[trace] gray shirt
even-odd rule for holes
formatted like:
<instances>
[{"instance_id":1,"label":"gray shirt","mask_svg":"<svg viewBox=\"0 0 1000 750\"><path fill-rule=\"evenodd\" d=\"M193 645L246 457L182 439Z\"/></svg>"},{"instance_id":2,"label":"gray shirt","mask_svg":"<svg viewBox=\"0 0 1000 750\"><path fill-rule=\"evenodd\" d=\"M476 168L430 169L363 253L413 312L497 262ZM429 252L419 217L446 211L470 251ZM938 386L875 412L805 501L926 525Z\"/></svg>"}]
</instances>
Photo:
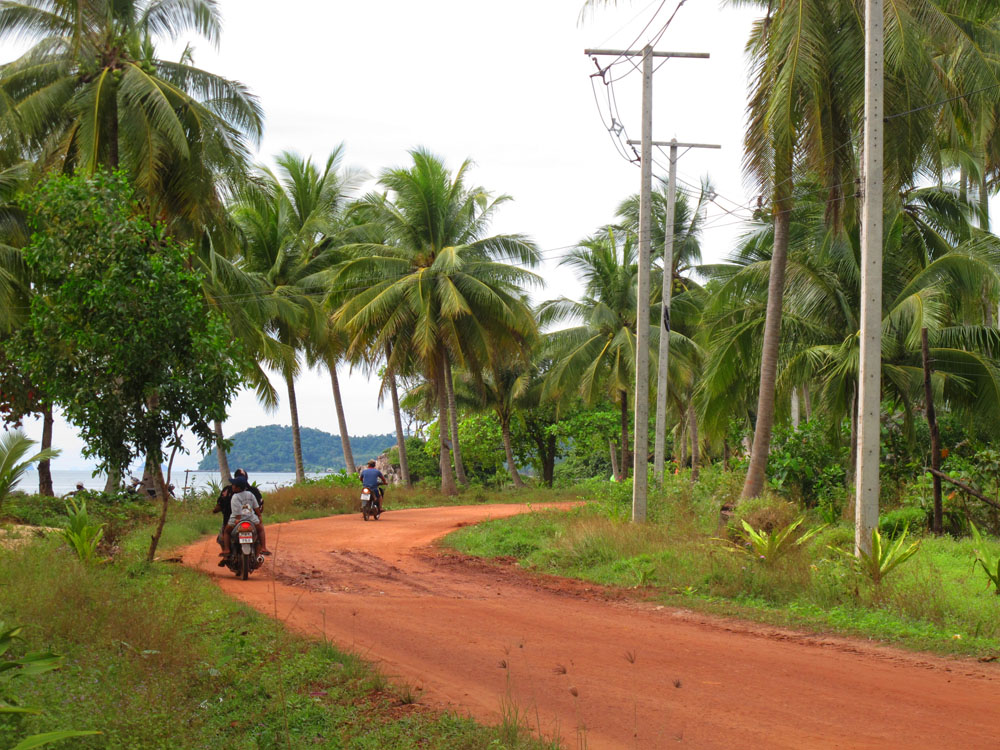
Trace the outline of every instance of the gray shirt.
<instances>
[{"instance_id":1,"label":"gray shirt","mask_svg":"<svg viewBox=\"0 0 1000 750\"><path fill-rule=\"evenodd\" d=\"M245 490L234 494L231 499L231 509L230 524L234 524L240 521L249 521L255 524L260 522L256 512L261 506L252 492Z\"/></svg>"}]
</instances>

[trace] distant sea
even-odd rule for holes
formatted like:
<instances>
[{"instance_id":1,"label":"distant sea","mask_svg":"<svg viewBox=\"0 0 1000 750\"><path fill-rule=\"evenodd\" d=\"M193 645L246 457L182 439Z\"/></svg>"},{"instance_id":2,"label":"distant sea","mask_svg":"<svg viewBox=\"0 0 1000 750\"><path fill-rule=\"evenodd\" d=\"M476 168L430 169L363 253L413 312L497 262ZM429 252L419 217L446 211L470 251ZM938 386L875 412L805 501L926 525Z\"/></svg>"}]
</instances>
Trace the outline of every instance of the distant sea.
<instances>
[{"instance_id":1,"label":"distant sea","mask_svg":"<svg viewBox=\"0 0 1000 750\"><path fill-rule=\"evenodd\" d=\"M74 490L78 481L82 482L87 489L102 490L106 479L103 475L92 476L89 470L52 470L54 493L58 496ZM211 481L219 482L220 477L218 471L193 471L187 472L174 470L170 480L175 486L175 495L180 498L186 479L189 493L207 488ZM249 476L251 483L256 483L263 492L273 491L276 487L295 484L295 472L251 472ZM15 489L31 493L38 492L38 477L36 468L32 467L24 476ZM314 473L307 473L307 477L314 478L325 475Z\"/></svg>"}]
</instances>

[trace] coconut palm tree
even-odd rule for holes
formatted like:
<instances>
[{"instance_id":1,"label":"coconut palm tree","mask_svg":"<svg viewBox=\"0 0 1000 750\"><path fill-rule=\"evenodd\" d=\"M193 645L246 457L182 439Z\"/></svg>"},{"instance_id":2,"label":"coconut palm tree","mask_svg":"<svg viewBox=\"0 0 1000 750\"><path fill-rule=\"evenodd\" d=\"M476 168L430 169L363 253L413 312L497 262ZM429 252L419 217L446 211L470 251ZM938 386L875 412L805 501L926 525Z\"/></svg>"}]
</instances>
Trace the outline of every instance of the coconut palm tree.
<instances>
[{"instance_id":1,"label":"coconut palm tree","mask_svg":"<svg viewBox=\"0 0 1000 750\"><path fill-rule=\"evenodd\" d=\"M17 484L32 463L57 457L61 451L51 449L41 450L33 455L27 456L35 442L19 430L10 430L0 435L0 505Z\"/></svg>"},{"instance_id":2,"label":"coconut palm tree","mask_svg":"<svg viewBox=\"0 0 1000 750\"><path fill-rule=\"evenodd\" d=\"M188 49L177 63L157 57L154 40L195 32L215 44L220 39L221 21L216 3L210 0L6 0L0 3L0 39L33 39L37 43L17 60L0 67L0 90L3 94L3 131L13 133L40 164L64 171L124 168L158 215L182 219L196 229L222 210L215 185L222 176L239 177L262 130L261 107L243 85L195 67Z\"/></svg>"},{"instance_id":3,"label":"coconut palm tree","mask_svg":"<svg viewBox=\"0 0 1000 750\"><path fill-rule=\"evenodd\" d=\"M242 188L232 208L233 217L242 235L243 248L240 265L243 270L259 276L265 285L264 298L270 312L263 328L281 353L277 368L285 379L292 427L293 451L297 481L305 479L301 448L298 408L294 384L300 365L297 351L312 346L315 352L329 337L329 327L321 303L326 290L321 275L343 259L336 243L329 240L338 230L339 216L358 176L353 171L340 171L343 149L339 147L330 154L322 167L289 151L277 156L277 171L259 167L257 178Z\"/></svg>"},{"instance_id":4,"label":"coconut palm tree","mask_svg":"<svg viewBox=\"0 0 1000 750\"><path fill-rule=\"evenodd\" d=\"M547 334L547 352L553 362L545 377L544 397L559 399L579 396L589 406L606 397L619 405L621 417L621 477L627 476L629 420L628 401L635 377L637 242L635 234L609 226L581 243L559 263L572 268L585 285L584 296L580 302L563 298L542 303L538 311L539 322L545 326L568 321L577 321L581 324ZM671 332L671 346L680 356L671 361L670 367L680 369L691 350L692 342L681 334ZM658 343L659 326L651 326L652 344ZM658 290L660 283L653 278L651 288ZM651 369L651 377L655 377L655 361Z\"/></svg>"},{"instance_id":5,"label":"coconut palm tree","mask_svg":"<svg viewBox=\"0 0 1000 750\"><path fill-rule=\"evenodd\" d=\"M742 496L757 496L762 490L774 416L774 400L788 244L788 234L795 180L806 170L818 175L827 195L827 221L835 227L845 213L852 210L849 190L856 168L854 128L863 113L864 49L863 16L856 3L840 0L804 3L757 3L767 14L756 23L748 44L752 81L745 165L764 193L770 193L774 236L753 449ZM931 0L910 0L904 12L890 13L886 34L885 82L887 119L885 131L885 178L891 192L911 184L930 159L928 145L936 138L934 102L952 98L957 90L974 104L996 77L996 65L989 50L997 48L996 6L989 3L972 3L957 7Z\"/></svg>"},{"instance_id":6,"label":"coconut palm tree","mask_svg":"<svg viewBox=\"0 0 1000 750\"><path fill-rule=\"evenodd\" d=\"M350 337L349 357L364 358L367 353L389 351L387 369L394 373L404 372L407 361L415 363L431 387L438 404L442 490L446 495L457 492L451 468L451 452L447 437L449 420L448 375L452 364L476 372L488 361L490 340L528 341L536 329L533 317L521 294L523 286L540 282L533 273L506 261L532 267L539 261L535 245L522 235L488 235L489 224L498 207L509 199L505 196L494 198L482 188L466 186L468 160L453 175L437 157L422 149L414 149L412 167L383 170L378 181L388 193L368 195L359 209L369 222L381 225L385 242L359 242L343 248L354 256L330 275L331 298L337 302L336 319Z\"/></svg>"}]
</instances>

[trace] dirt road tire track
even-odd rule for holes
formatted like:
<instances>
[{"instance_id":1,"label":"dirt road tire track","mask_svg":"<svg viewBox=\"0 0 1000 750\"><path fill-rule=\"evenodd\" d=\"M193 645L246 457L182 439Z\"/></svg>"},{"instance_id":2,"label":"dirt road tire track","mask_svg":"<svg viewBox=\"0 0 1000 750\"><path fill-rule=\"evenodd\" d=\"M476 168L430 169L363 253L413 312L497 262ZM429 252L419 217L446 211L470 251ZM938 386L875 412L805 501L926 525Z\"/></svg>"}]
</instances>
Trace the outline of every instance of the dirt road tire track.
<instances>
[{"instance_id":1,"label":"dirt road tire track","mask_svg":"<svg viewBox=\"0 0 1000 750\"><path fill-rule=\"evenodd\" d=\"M386 512L377 523L364 523L359 514L268 526L268 539L276 555L246 583L218 567L214 537L183 550L184 562L215 578L224 591L308 635L327 638L378 663L388 675L417 687L422 703L458 711L493 723L500 718L501 701L509 697L531 723L575 746L578 727L584 727L588 746L594 750L686 746L697 748L908 748L972 750L1000 747L1000 669L994 665L914 654L846 639L812 636L653 606L580 582L544 578L513 569L450 557L432 549L433 541L460 526L532 510L520 505L477 505Z\"/></svg>"}]
</instances>

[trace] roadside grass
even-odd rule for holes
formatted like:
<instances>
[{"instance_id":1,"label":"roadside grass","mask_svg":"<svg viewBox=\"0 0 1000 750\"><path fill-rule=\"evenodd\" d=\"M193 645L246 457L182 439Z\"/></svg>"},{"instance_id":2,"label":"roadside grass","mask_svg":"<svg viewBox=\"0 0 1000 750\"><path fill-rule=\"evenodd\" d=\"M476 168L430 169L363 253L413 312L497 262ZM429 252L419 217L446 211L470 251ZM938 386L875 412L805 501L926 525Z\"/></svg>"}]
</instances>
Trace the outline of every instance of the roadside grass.
<instances>
[{"instance_id":1,"label":"roadside grass","mask_svg":"<svg viewBox=\"0 0 1000 750\"><path fill-rule=\"evenodd\" d=\"M87 493L88 512L107 530L103 564L87 566L79 562L57 536L34 540L30 545L0 551L0 622L25 626L25 650L51 649L67 657L62 670L14 682L16 700L45 708L41 716L0 714L0 747L9 747L24 735L69 728L101 730L100 737L73 740L78 748L191 748L229 745L242 748L435 748L516 750L553 749L559 744L532 737L515 711L498 700L503 717L498 727L483 727L468 719L423 709L412 687L391 685L372 665L323 643L291 635L278 622L231 600L201 574L164 562L143 562L158 511L157 503L138 497L107 498L99 493ZM353 487L305 486L284 487L265 495L266 522L270 523L358 512L359 492ZM448 499L432 488L391 488L386 501L389 509L484 502L524 503L579 499L580 491L535 489L511 492L470 489ZM219 516L211 513L216 498L205 495L171 503L159 548L159 560L169 560L173 549L218 531ZM2 522L62 527L68 523L63 499L17 495L2 506Z\"/></svg>"},{"instance_id":2,"label":"roadside grass","mask_svg":"<svg viewBox=\"0 0 1000 750\"><path fill-rule=\"evenodd\" d=\"M292 635L278 622L229 599L210 580L193 571L165 563L147 565L126 551L112 563L84 566L54 537L14 550L0 550L0 621L25 626L23 650L52 650L67 657L61 670L11 682L14 700L45 708L41 716L0 714L0 747L9 747L26 734L72 728L101 730L101 736L72 740L75 748L166 750L176 748L230 747L264 749L320 747L352 749L434 748L520 750L557 747L532 738L522 725L507 723L493 729L467 719L422 709L410 687L392 685L374 667L325 643ZM166 540L185 536L168 524Z\"/></svg>"},{"instance_id":3,"label":"roadside grass","mask_svg":"<svg viewBox=\"0 0 1000 750\"><path fill-rule=\"evenodd\" d=\"M119 495L108 497L97 491L83 494L94 522L106 524L102 550L107 555L141 556L147 548L160 511L157 502L136 495ZM264 494L265 510L264 521L269 524L360 512L360 487L329 486L313 482L302 485L285 486ZM390 487L384 505L387 510L478 503L537 503L581 500L590 487L551 490L547 488L529 487L519 490L495 490L478 487L463 488L456 496L443 496L438 489L430 487ZM190 544L207 535L218 533L222 517L212 513L216 497L202 494L171 502L159 548L161 556L166 556L171 548ZM68 524L64 499L33 495L14 495L0 509L0 522L61 528Z\"/></svg>"},{"instance_id":4,"label":"roadside grass","mask_svg":"<svg viewBox=\"0 0 1000 750\"><path fill-rule=\"evenodd\" d=\"M607 585L639 589L642 596L654 602L777 625L880 640L913 649L989 658L1000 655L1000 598L988 584L986 576L975 569L972 539L923 537L918 554L895 571L878 587L859 577L831 547L852 548L854 529L845 523L827 527L768 566L739 546L735 518L727 528L719 525L720 502L739 492L736 482L719 470L707 470L693 489L685 473L669 479L662 491L651 493L648 524L629 524L630 486L604 483L602 488L586 488L593 501L569 512L537 512L464 528L449 535L443 543L463 553L484 557L514 557L526 568ZM771 501L739 509L762 525L769 518L788 517L787 504ZM994 539L989 548L996 554L1000 546Z\"/></svg>"}]
</instances>

